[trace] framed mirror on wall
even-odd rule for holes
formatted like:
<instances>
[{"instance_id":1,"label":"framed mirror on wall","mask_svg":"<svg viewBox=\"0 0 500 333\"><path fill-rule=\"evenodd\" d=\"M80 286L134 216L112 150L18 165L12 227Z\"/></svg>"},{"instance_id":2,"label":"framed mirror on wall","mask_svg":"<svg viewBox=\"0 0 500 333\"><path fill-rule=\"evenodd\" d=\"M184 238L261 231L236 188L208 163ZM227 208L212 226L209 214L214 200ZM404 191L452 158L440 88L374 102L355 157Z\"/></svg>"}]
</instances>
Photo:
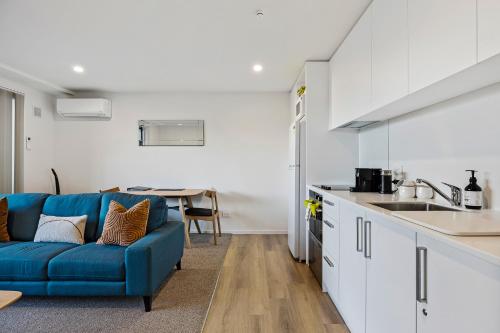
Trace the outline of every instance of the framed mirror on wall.
<instances>
[{"instance_id":1,"label":"framed mirror on wall","mask_svg":"<svg viewBox=\"0 0 500 333\"><path fill-rule=\"evenodd\" d=\"M138 130L139 146L204 146L204 120L138 120Z\"/></svg>"}]
</instances>

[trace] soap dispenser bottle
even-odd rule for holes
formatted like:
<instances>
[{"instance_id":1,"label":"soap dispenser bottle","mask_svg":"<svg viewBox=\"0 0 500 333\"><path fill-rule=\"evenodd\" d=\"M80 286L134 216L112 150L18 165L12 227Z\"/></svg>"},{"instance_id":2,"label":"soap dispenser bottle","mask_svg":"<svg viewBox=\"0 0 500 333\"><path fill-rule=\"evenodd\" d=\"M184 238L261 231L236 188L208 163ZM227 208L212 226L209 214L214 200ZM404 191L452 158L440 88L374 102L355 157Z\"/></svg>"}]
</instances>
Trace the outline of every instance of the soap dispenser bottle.
<instances>
[{"instance_id":1,"label":"soap dispenser bottle","mask_svg":"<svg viewBox=\"0 0 500 333\"><path fill-rule=\"evenodd\" d=\"M465 207L469 209L481 209L483 204L483 195L481 187L477 184L477 180L475 176L476 170L466 170L467 172L471 172L471 176L469 180L469 185L466 186L464 190L464 199Z\"/></svg>"}]
</instances>

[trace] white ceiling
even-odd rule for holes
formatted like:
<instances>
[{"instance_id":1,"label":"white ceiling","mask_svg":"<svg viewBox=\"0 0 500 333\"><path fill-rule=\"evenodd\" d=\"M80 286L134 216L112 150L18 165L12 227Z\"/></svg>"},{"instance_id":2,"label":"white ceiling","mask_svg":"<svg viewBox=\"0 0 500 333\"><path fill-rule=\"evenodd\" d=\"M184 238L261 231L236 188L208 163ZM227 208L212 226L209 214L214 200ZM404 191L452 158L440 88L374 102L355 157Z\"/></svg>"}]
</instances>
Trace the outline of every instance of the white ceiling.
<instances>
[{"instance_id":1,"label":"white ceiling","mask_svg":"<svg viewBox=\"0 0 500 333\"><path fill-rule=\"evenodd\" d=\"M371 0L162 0L0 0L0 62L6 65L40 79L72 90L141 91L289 91L305 60L327 60ZM74 64L82 64L87 70L82 76L71 71ZM261 74L252 73L252 65L258 62L265 66ZM263 9L265 14L261 20L256 17L257 9Z\"/></svg>"}]
</instances>

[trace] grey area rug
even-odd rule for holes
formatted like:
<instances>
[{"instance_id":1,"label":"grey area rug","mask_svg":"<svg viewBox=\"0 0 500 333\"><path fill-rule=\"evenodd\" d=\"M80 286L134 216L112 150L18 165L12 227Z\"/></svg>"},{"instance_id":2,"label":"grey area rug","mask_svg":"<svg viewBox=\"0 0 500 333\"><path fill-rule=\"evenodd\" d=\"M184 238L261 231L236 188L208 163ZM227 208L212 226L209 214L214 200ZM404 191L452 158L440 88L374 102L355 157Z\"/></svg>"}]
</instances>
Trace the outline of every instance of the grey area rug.
<instances>
[{"instance_id":1,"label":"grey area rug","mask_svg":"<svg viewBox=\"0 0 500 333\"><path fill-rule=\"evenodd\" d=\"M142 297L24 297L16 303L0 311L0 332L52 332L61 333L84 332L187 332L191 333L200 332L216 285L217 280L231 238L228 234L218 238L218 246L213 245L213 235L207 234L200 235L192 234L192 249L185 249L181 271L174 270L168 281L154 299L152 311L148 313L144 312Z\"/></svg>"}]
</instances>

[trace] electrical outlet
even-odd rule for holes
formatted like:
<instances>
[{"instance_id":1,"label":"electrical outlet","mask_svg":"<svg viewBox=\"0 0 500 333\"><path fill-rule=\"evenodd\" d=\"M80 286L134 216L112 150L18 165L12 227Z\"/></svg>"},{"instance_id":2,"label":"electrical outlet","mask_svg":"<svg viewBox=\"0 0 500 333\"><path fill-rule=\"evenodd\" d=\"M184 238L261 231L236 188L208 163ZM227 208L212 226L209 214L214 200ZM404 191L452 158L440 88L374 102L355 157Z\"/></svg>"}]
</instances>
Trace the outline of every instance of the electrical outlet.
<instances>
[{"instance_id":1,"label":"electrical outlet","mask_svg":"<svg viewBox=\"0 0 500 333\"><path fill-rule=\"evenodd\" d=\"M29 136L25 138L25 147L27 151L31 151L32 146L31 143L32 141L31 136L30 138Z\"/></svg>"},{"instance_id":2,"label":"electrical outlet","mask_svg":"<svg viewBox=\"0 0 500 333\"><path fill-rule=\"evenodd\" d=\"M225 218L229 218L231 217L228 211L220 211L221 217Z\"/></svg>"}]
</instances>

